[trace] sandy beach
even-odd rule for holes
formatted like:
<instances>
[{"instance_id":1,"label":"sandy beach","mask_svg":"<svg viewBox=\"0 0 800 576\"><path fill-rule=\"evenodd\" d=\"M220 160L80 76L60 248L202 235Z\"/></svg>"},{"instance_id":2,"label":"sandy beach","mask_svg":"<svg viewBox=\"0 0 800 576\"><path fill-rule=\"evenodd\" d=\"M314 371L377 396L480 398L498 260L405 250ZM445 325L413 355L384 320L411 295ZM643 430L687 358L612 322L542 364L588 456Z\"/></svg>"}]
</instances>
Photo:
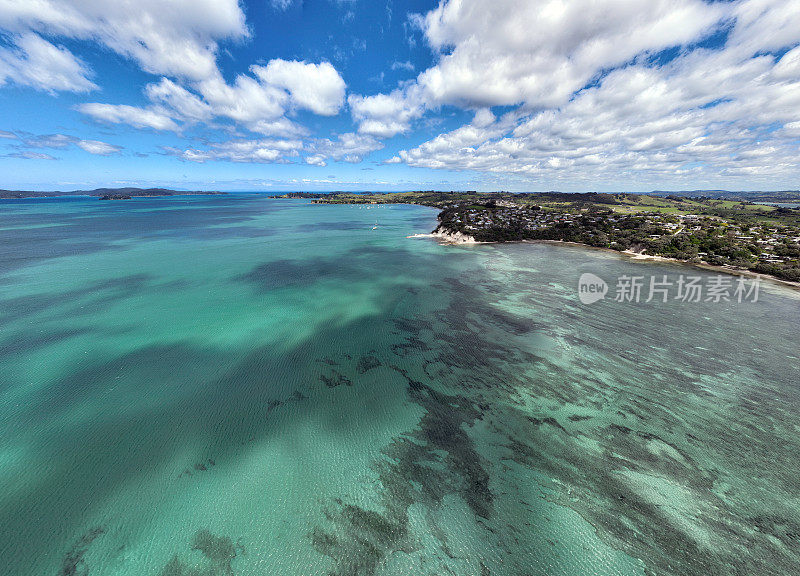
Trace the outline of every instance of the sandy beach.
<instances>
[{"instance_id":1,"label":"sandy beach","mask_svg":"<svg viewBox=\"0 0 800 576\"><path fill-rule=\"evenodd\" d=\"M579 243L556 240L521 240L522 243L532 243L569 245L586 249L597 250L617 254L633 260L671 263L685 265L705 270L736 276L745 276L751 278L758 277L794 290L800 292L800 282L788 281L768 274L758 273L742 268L715 265L704 262L692 262L655 255L650 255L632 250L620 251L608 248L597 247ZM439 232L428 235L416 235L435 238L447 244L493 244L493 242L479 242L470 236L459 233L446 233Z\"/></svg>"}]
</instances>

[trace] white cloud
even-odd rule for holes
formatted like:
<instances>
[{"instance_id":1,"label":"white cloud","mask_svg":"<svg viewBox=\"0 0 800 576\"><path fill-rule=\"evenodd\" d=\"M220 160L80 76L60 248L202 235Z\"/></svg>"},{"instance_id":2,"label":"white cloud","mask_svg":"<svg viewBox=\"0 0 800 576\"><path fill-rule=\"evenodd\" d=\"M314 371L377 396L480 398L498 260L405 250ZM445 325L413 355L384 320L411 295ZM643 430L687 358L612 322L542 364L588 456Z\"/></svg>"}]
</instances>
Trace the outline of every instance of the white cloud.
<instances>
[{"instance_id":1,"label":"white cloud","mask_svg":"<svg viewBox=\"0 0 800 576\"><path fill-rule=\"evenodd\" d=\"M308 156L305 160L307 164L315 166L323 167L327 166L326 158L322 155L313 155L312 156Z\"/></svg>"},{"instance_id":2,"label":"white cloud","mask_svg":"<svg viewBox=\"0 0 800 576\"><path fill-rule=\"evenodd\" d=\"M147 128L179 132L183 124L210 120L215 117L229 118L255 132L270 134L280 133L284 135L302 133L303 129L283 117L289 98L286 92L273 86L265 85L246 75L237 76L233 85L228 85L219 74L197 83L198 95L164 77L159 83L147 85L144 91L153 104L143 107L98 103L89 103L78 106L78 110L102 122L123 123L139 128Z\"/></svg>"},{"instance_id":3,"label":"white cloud","mask_svg":"<svg viewBox=\"0 0 800 576\"><path fill-rule=\"evenodd\" d=\"M303 147L302 141L296 140L266 139L262 140L236 140L225 142L213 143L206 150L192 149L183 150L175 148L165 148L166 153L177 157L183 160L201 163L208 161L223 161L257 163L270 163L285 162L288 158L298 156L299 152Z\"/></svg>"},{"instance_id":4,"label":"white cloud","mask_svg":"<svg viewBox=\"0 0 800 576\"><path fill-rule=\"evenodd\" d=\"M346 99L358 132L304 142L310 132L296 121L299 110L329 117L342 111L347 85L329 62L272 60L226 80L216 65L221 42L247 37L243 11L236 0L119 0L0 0L0 29L10 46L0 49L0 84L13 83L41 90L85 92L96 88L87 65L58 43L65 38L98 42L162 78L145 87L146 103L136 106L94 102L80 105L78 110L102 122L178 132L193 126L224 127L241 139L169 152L191 161L284 162L303 154L306 164L323 166L330 161L359 161L382 146L379 140L405 133L443 109L448 115L454 106L476 113L471 122L393 157L392 162L557 182L683 178L800 175L800 10L788 0L736 0L728 3L699 0L470 0L443 0L427 14L414 17L415 26L434 53L434 65L386 94L352 94ZM19 134L20 147L61 148L91 141ZM725 46L699 47L696 43L729 26ZM674 59L666 64L652 56L674 47ZM391 63L392 70L414 71L411 62ZM276 9L288 9L293 0L268 0ZM253 132L257 137L239 136L239 130Z\"/></svg>"},{"instance_id":5,"label":"white cloud","mask_svg":"<svg viewBox=\"0 0 800 576\"><path fill-rule=\"evenodd\" d=\"M22 86L28 86L37 90L50 92L59 91L86 92L98 88L89 78L91 74L86 65L66 48L53 45L36 34L26 33L13 37L14 48L0 48L0 86L9 81Z\"/></svg>"},{"instance_id":6,"label":"white cloud","mask_svg":"<svg viewBox=\"0 0 800 576\"><path fill-rule=\"evenodd\" d=\"M522 105L529 109L563 104L602 70L622 64L639 55L689 43L713 29L725 14L723 8L697 0L621 0L614 2L598 2L594 0L573 0L569 2L531 2L527 0L445 0L425 16L416 16L415 21L438 56L436 65L420 73L415 82L387 94L367 96L350 95L349 102L353 118L359 125L359 132L385 138L409 131L413 120L443 105L455 105L470 108L504 105Z\"/></svg>"},{"instance_id":7,"label":"white cloud","mask_svg":"<svg viewBox=\"0 0 800 576\"><path fill-rule=\"evenodd\" d=\"M354 163L359 162L370 152L383 148L383 144L371 137L353 133L338 135L335 140L327 139L316 139L306 143L299 139L286 138L233 140L213 143L203 149L194 148L182 149L172 147L164 149L167 154L192 162L221 161L267 163L284 163L298 157L302 151L307 153L305 163L317 166L326 166L329 159Z\"/></svg>"},{"instance_id":8,"label":"white cloud","mask_svg":"<svg viewBox=\"0 0 800 576\"><path fill-rule=\"evenodd\" d=\"M351 133L346 133L338 136L335 140L327 139L318 139L310 143L307 148L314 154L305 161L310 164L325 165L321 162L329 158L357 164L369 153L382 149L384 145L374 137L368 135Z\"/></svg>"},{"instance_id":9,"label":"white cloud","mask_svg":"<svg viewBox=\"0 0 800 576\"><path fill-rule=\"evenodd\" d=\"M421 103L416 102L416 93L398 89L389 94L379 94L371 96L350 95L348 101L353 119L359 124L359 133L380 138L388 138L400 133L405 133L410 129L412 120L420 117L424 111Z\"/></svg>"},{"instance_id":10,"label":"white cloud","mask_svg":"<svg viewBox=\"0 0 800 576\"><path fill-rule=\"evenodd\" d=\"M250 131L261 135L288 138L295 138L307 136L310 132L303 126L290 120L284 116L275 120L260 120L249 123L247 127Z\"/></svg>"},{"instance_id":11,"label":"white cloud","mask_svg":"<svg viewBox=\"0 0 800 576\"><path fill-rule=\"evenodd\" d=\"M44 148L61 149L69 147L77 141L77 138L61 134L55 134L35 135L27 133L21 133L19 139L24 147L33 148Z\"/></svg>"},{"instance_id":12,"label":"white cloud","mask_svg":"<svg viewBox=\"0 0 800 576\"><path fill-rule=\"evenodd\" d=\"M713 181L738 174L779 175L795 170L800 148L791 133L774 132L774 126L799 117L800 103L800 79L776 82L771 70L774 57L725 62L728 54L708 52L680 59L663 68L632 66L612 72L598 86L582 91L566 106L529 115L510 113L494 123L476 122L442 135L411 150L401 152L397 158L413 166L518 174L549 182L572 179L605 182L639 177L650 179L679 178Z\"/></svg>"},{"instance_id":13,"label":"white cloud","mask_svg":"<svg viewBox=\"0 0 800 576\"><path fill-rule=\"evenodd\" d=\"M285 132L299 132L298 128L283 118L289 108L307 109L318 115L335 115L344 103L345 82L330 63L317 64L273 59L265 66L251 66L254 76L241 74L236 77L232 85L226 83L222 76L216 75L197 83L197 88L213 115L227 117L243 124L254 131L265 133L281 130Z\"/></svg>"},{"instance_id":14,"label":"white cloud","mask_svg":"<svg viewBox=\"0 0 800 576\"><path fill-rule=\"evenodd\" d=\"M94 155L102 155L104 156L118 153L122 150L121 147L109 144L101 141L91 140L81 140L77 142L77 146L78 146L87 152Z\"/></svg>"},{"instance_id":15,"label":"white cloud","mask_svg":"<svg viewBox=\"0 0 800 576\"><path fill-rule=\"evenodd\" d=\"M15 134L6 132L0 132L0 137L4 137L17 140L19 143L14 147L23 150L13 156L27 158L52 159L52 157L46 154L36 153L30 150L45 148L62 150L75 145L87 152L97 155L108 155L118 153L123 149L121 147L97 140L86 140L63 134L52 134L36 135L28 133Z\"/></svg>"},{"instance_id":16,"label":"white cloud","mask_svg":"<svg viewBox=\"0 0 800 576\"><path fill-rule=\"evenodd\" d=\"M215 118L230 119L250 130L264 135L297 136L306 134L307 130L286 117L287 112L302 108L320 115L336 115L344 104L345 82L331 64L273 60L265 66L252 66L249 74L240 74L228 85L216 64L220 41L245 38L249 34L239 0L124 0L117 2L100 2L92 0L0 0L0 33L5 31L15 43L15 48L0 48L0 85L10 81L42 90L86 91L97 88L89 79L90 73L87 67L67 50L45 41L39 34L98 42L121 55L135 60L144 71L165 76L159 82L147 85L145 92L150 104L142 106L94 102L79 105L77 109L101 122L128 124L135 127L179 132L186 125L208 122ZM282 0L279 7L288 8L289 1Z\"/></svg>"},{"instance_id":17,"label":"white cloud","mask_svg":"<svg viewBox=\"0 0 800 576\"><path fill-rule=\"evenodd\" d=\"M716 185L746 175L752 180L761 177L769 188L800 177L800 46L800 12L779 0L752 0L712 5L680 2L671 14L662 2L601 4L609 18L576 18L575 8L590 16L597 7L576 3L529 3L504 17L497 11L515 4L506 0L489 5L479 2L467 3L448 1L419 21L432 47L453 49L401 93L394 104L398 109L410 93L429 110L444 102L473 108L483 104L520 104L517 108L497 119L487 110L480 110L471 123L396 155L390 162L404 162L413 166L494 173L554 187L567 182L595 186L613 181L618 187L652 186L654 182L694 185L704 181ZM642 56L658 49L702 39L714 19L733 25L723 47L684 49L665 65ZM684 27L678 23L694 13L694 22ZM623 46L620 55L608 50L609 45ZM481 18L485 18L497 32L487 31ZM582 89L592 77L595 84Z\"/></svg>"},{"instance_id":18,"label":"white cloud","mask_svg":"<svg viewBox=\"0 0 800 576\"><path fill-rule=\"evenodd\" d=\"M35 152L31 151L24 151L13 153L7 156L20 159L45 160L53 160L57 159L48 154Z\"/></svg>"},{"instance_id":19,"label":"white cloud","mask_svg":"<svg viewBox=\"0 0 800 576\"><path fill-rule=\"evenodd\" d=\"M725 13L722 6L697 0L620 0L613 2L586 0L531 2L527 0L488 0L467 2L452 0L444 2L419 20L428 44L441 55L436 65L420 74L417 80L428 105L453 104L467 106L487 106L525 104L530 107L560 105L586 84L601 70L622 64L638 55L692 42L717 25Z\"/></svg>"},{"instance_id":20,"label":"white cloud","mask_svg":"<svg viewBox=\"0 0 800 576\"><path fill-rule=\"evenodd\" d=\"M285 91L273 86L262 84L251 76L240 75L235 78L234 85L228 85L220 75L205 80L198 85L198 89L204 98L212 107L216 115L227 117L244 124L254 123L263 120L276 120L284 114L289 98Z\"/></svg>"},{"instance_id":21,"label":"white cloud","mask_svg":"<svg viewBox=\"0 0 800 576\"><path fill-rule=\"evenodd\" d=\"M162 130L179 131L182 125L209 121L215 118L231 119L253 132L271 136L294 137L305 135L307 130L284 116L293 108L307 109L319 115L335 115L344 103L345 82L330 63L314 64L276 59L263 66L251 66L254 76L239 74L230 85L217 73L195 84L196 93L166 78L145 88L145 93L152 104L145 107L92 103L79 106L79 110L101 121L128 124L137 127L146 127Z\"/></svg>"},{"instance_id":22,"label":"white cloud","mask_svg":"<svg viewBox=\"0 0 800 576\"><path fill-rule=\"evenodd\" d=\"M798 32L800 28L800 12L795 2L783 0L744 0L730 5L732 12L730 16L736 19L736 26L731 35L730 42L730 48L740 56L748 54L754 54L760 51L776 51L795 45L798 40Z\"/></svg>"},{"instance_id":23,"label":"white cloud","mask_svg":"<svg viewBox=\"0 0 800 576\"><path fill-rule=\"evenodd\" d=\"M219 40L243 38L248 34L243 13L237 0L130 0L112 1L62 0L0 0L0 28L12 33L37 32L54 36L98 41L121 55L134 59L147 72L198 80L216 73L216 57Z\"/></svg>"},{"instance_id":24,"label":"white cloud","mask_svg":"<svg viewBox=\"0 0 800 576\"><path fill-rule=\"evenodd\" d=\"M5 33L14 46L0 49L0 84L11 82L49 91L68 90L79 92L97 88L91 81L89 68L65 48L50 43L41 37L74 39L96 42L135 62L146 72L163 76L159 81L146 86L144 90L148 103L141 105L89 102L78 105L76 109L100 122L181 133L185 127L224 119L257 134L290 138L306 136L309 132L290 118L295 111L306 110L318 115L335 116L344 105L346 85L338 71L328 62L313 63L275 59L264 65L252 65L248 74L239 74L228 84L216 64L220 41L243 39L250 34L238 0L123 0L114 3L94 0L0 0L0 34ZM278 0L273 4L282 9L289 8L291 0Z\"/></svg>"},{"instance_id":25,"label":"white cloud","mask_svg":"<svg viewBox=\"0 0 800 576\"><path fill-rule=\"evenodd\" d=\"M166 78L162 78L158 84L149 84L145 90L147 96L152 102L162 104L170 109L176 117L193 121L206 121L212 117L212 108L199 97Z\"/></svg>"},{"instance_id":26,"label":"white cloud","mask_svg":"<svg viewBox=\"0 0 800 576\"><path fill-rule=\"evenodd\" d=\"M399 70L403 70L413 72L415 68L414 64L409 61L402 62L398 61L392 62L391 69L394 71Z\"/></svg>"},{"instance_id":27,"label":"white cloud","mask_svg":"<svg viewBox=\"0 0 800 576\"><path fill-rule=\"evenodd\" d=\"M97 103L86 103L78 106L79 111L103 123L127 124L139 128L149 128L161 131L177 131L179 128L166 110L154 108L142 108L125 105L116 105Z\"/></svg>"},{"instance_id":28,"label":"white cloud","mask_svg":"<svg viewBox=\"0 0 800 576\"><path fill-rule=\"evenodd\" d=\"M346 85L343 79L332 65L327 62L317 64L295 61L288 61L276 59L269 62L267 66L252 66L252 72L266 84L287 90L292 102L296 107L309 110L319 115L329 116L336 115L343 105Z\"/></svg>"}]
</instances>

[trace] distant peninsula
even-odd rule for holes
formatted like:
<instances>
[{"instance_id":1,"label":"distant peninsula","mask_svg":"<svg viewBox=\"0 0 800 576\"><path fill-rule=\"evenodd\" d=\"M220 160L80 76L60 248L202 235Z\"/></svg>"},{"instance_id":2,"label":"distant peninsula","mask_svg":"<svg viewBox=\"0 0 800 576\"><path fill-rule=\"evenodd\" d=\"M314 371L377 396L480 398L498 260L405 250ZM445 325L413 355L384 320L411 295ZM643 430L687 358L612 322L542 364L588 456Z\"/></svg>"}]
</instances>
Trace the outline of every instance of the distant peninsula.
<instances>
[{"instance_id":1,"label":"distant peninsula","mask_svg":"<svg viewBox=\"0 0 800 576\"><path fill-rule=\"evenodd\" d=\"M416 204L439 208L439 224L432 234L453 242L561 241L635 254L672 259L699 265L719 267L733 273L744 271L771 276L789 282L800 282L800 192L749 192L699 191L692 193L661 192L648 194L608 193L491 193L419 191L394 193L378 193L284 194L283 198L303 198L319 204Z\"/></svg>"},{"instance_id":2,"label":"distant peninsula","mask_svg":"<svg viewBox=\"0 0 800 576\"><path fill-rule=\"evenodd\" d=\"M58 191L32 191L0 190L0 199L52 198L57 197L83 196L96 197L104 200L127 199L138 197L158 197L182 195L221 195L227 193L218 191L182 191L160 188L100 188L92 190Z\"/></svg>"}]
</instances>

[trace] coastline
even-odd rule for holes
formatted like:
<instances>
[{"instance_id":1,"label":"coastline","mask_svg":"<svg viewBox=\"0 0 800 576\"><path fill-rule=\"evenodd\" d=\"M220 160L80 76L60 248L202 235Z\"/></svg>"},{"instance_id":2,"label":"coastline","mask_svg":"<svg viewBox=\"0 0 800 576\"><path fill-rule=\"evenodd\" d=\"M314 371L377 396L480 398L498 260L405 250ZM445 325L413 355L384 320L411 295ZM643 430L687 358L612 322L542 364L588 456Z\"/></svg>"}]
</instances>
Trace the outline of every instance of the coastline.
<instances>
[{"instance_id":1,"label":"coastline","mask_svg":"<svg viewBox=\"0 0 800 576\"><path fill-rule=\"evenodd\" d=\"M757 273L747 269L729 266L715 265L704 262L694 262L661 256L650 255L628 249L623 251L574 242L558 240L510 240L506 242L486 241L477 241L474 237L458 231L454 232L442 230L441 225L429 234L415 234L408 237L430 237L446 245L467 245L517 243L536 243L570 245L586 249L601 250L610 253L614 253L633 260L672 263L733 276L744 276L750 278L759 277L766 280L800 293L800 282L795 282L764 273ZM417 205L426 205L412 202L399 202L400 204ZM435 205L430 208L437 208Z\"/></svg>"},{"instance_id":2,"label":"coastline","mask_svg":"<svg viewBox=\"0 0 800 576\"><path fill-rule=\"evenodd\" d=\"M758 277L791 289L800 292L800 282L794 282L786 280L767 274L757 273L747 269L710 264L705 262L693 262L667 257L650 255L630 250L620 251L609 248L598 247L580 243L555 240L522 240L519 242L530 243L569 245L585 249L596 250L616 254L634 261L644 261L669 263L687 266L708 271L713 271L734 276L744 276L750 278Z\"/></svg>"},{"instance_id":3,"label":"coastline","mask_svg":"<svg viewBox=\"0 0 800 576\"><path fill-rule=\"evenodd\" d=\"M429 234L429 236L438 240L444 244L487 244L490 242L478 242L474 237L458 232L445 232L437 230Z\"/></svg>"},{"instance_id":4,"label":"coastline","mask_svg":"<svg viewBox=\"0 0 800 576\"><path fill-rule=\"evenodd\" d=\"M430 237L438 240L444 245L487 244L493 244L497 245L511 243L548 244L572 246L584 249L602 251L608 253L616 254L634 261L645 261L678 264L708 271L713 271L734 276L744 276L750 278L760 278L793 290L800 293L800 282L794 282L786 280L767 274L757 273L747 269L710 264L705 262L693 262L655 255L650 255L628 249L624 251L615 250L610 248L598 247L580 243L558 240L521 240L505 242L493 242L477 241L472 237L459 232L443 232L439 231L426 235L414 235L418 237Z\"/></svg>"},{"instance_id":5,"label":"coastline","mask_svg":"<svg viewBox=\"0 0 800 576\"><path fill-rule=\"evenodd\" d=\"M759 277L792 289L800 292L800 283L782 279L772 275L768 274L754 272L748 269L729 266L716 265L705 262L692 262L671 258L659 256L653 256L628 250L617 253L623 254L633 260L654 261L661 261L675 263L689 266L709 271L714 271L730 275L752 278ZM614 250L608 249L609 250L615 252Z\"/></svg>"}]
</instances>

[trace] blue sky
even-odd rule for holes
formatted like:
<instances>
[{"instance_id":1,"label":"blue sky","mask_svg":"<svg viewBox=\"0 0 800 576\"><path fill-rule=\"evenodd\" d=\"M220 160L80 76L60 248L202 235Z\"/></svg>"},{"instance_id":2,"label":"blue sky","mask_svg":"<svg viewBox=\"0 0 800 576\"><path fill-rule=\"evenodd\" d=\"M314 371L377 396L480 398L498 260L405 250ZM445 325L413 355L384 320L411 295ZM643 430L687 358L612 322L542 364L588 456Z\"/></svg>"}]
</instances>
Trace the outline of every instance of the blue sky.
<instances>
[{"instance_id":1,"label":"blue sky","mask_svg":"<svg viewBox=\"0 0 800 576\"><path fill-rule=\"evenodd\" d=\"M615 0L486 0L426 2L347 0L124 0L103 3L92 0L0 0L0 188L73 189L106 186L165 186L188 189L255 190L387 190L430 189L528 190L777 189L800 188L800 12L791 1Z\"/></svg>"}]
</instances>

